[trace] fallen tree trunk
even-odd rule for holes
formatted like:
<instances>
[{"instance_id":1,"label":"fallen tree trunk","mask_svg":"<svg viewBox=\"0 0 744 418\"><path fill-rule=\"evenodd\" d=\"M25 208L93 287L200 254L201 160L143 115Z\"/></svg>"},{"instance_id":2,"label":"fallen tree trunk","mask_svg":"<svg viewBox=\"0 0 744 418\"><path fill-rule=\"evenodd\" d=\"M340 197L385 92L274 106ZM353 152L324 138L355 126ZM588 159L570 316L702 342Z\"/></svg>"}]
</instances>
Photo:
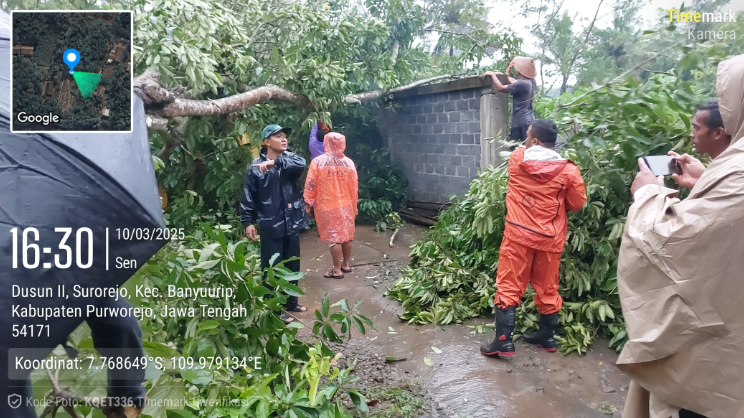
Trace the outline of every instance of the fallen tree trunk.
<instances>
[{"instance_id":1,"label":"fallen tree trunk","mask_svg":"<svg viewBox=\"0 0 744 418\"><path fill-rule=\"evenodd\" d=\"M149 116L147 121L149 129L162 130L166 129L168 118L183 116L204 116L228 114L272 100L284 102L308 109L319 110L308 97L275 85L267 85L254 88L242 93L214 100L194 100L186 97L187 93L183 87L177 87L173 89L167 89L161 86L159 80L159 75L148 71L133 79L133 90L144 102L146 112ZM390 89L350 94L343 97L343 102L350 104L358 104L379 99L386 96L433 82L446 79L458 79L462 76L451 74L428 78Z\"/></svg>"}]
</instances>

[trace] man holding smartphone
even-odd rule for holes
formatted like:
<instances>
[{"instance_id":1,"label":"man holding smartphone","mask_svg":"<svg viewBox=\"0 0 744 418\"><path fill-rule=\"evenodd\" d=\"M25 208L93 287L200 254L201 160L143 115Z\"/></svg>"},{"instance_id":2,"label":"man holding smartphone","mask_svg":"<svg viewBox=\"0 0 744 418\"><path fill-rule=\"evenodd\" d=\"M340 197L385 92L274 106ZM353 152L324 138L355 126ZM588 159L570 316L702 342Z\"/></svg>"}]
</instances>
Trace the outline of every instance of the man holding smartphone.
<instances>
[{"instance_id":1,"label":"man holding smartphone","mask_svg":"<svg viewBox=\"0 0 744 418\"><path fill-rule=\"evenodd\" d=\"M741 308L744 285L741 275L744 267L742 232L744 227L744 89L744 54L721 62L717 76L718 108L712 103L702 106L694 118L692 137L696 151L709 154L714 159L706 169L699 160L687 155L675 156L683 173L672 177L681 185L693 189L684 201L677 198L678 190L668 189L640 159L640 171L631 187L635 201L628 214L618 261L617 282L629 339L618 359L618 367L632 378L623 415L627 418L669 417L676 418L727 418L744 416L744 318Z\"/></svg>"},{"instance_id":2,"label":"man holding smartphone","mask_svg":"<svg viewBox=\"0 0 744 418\"><path fill-rule=\"evenodd\" d=\"M690 134L695 151L700 154L708 155L714 160L731 145L731 135L726 132L721 115L718 101L711 101L699 106L697 111L692 120L692 130ZM682 187L692 188L705 170L705 167L700 160L687 154L680 155L670 150L668 155L674 157L682 172L681 174L672 174L672 178ZM657 184L664 185L651 179L647 165L639 161L640 172L631 188L633 194L641 188L640 184Z\"/></svg>"}]
</instances>

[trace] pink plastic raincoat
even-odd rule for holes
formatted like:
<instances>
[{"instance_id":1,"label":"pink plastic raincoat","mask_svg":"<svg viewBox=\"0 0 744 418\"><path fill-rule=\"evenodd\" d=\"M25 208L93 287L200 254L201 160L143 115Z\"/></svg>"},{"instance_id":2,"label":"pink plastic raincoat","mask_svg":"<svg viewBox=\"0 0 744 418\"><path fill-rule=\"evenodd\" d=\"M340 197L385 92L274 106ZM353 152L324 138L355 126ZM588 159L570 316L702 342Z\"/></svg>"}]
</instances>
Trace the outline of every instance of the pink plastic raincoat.
<instances>
[{"instance_id":1,"label":"pink plastic raincoat","mask_svg":"<svg viewBox=\"0 0 744 418\"><path fill-rule=\"evenodd\" d=\"M355 218L357 214L358 188L358 179L356 169L353 161L344 155L346 140L342 134L332 132L326 135L324 141L324 154L312 160L306 180L304 195L305 202L313 208L321 240L330 244L347 242L353 240L355 231Z\"/></svg>"}]
</instances>

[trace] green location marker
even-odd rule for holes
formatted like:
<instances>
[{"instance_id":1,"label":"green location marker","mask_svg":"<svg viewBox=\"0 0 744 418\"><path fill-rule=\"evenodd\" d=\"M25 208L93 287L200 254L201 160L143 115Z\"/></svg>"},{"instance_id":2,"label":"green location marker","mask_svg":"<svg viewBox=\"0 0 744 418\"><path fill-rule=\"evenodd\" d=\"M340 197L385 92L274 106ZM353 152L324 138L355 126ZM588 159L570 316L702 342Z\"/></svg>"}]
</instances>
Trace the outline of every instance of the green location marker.
<instances>
[{"instance_id":1,"label":"green location marker","mask_svg":"<svg viewBox=\"0 0 744 418\"><path fill-rule=\"evenodd\" d=\"M80 91L83 98L87 98L93 94L98 86L101 80L101 73L93 73L81 72L77 71L72 74Z\"/></svg>"}]
</instances>

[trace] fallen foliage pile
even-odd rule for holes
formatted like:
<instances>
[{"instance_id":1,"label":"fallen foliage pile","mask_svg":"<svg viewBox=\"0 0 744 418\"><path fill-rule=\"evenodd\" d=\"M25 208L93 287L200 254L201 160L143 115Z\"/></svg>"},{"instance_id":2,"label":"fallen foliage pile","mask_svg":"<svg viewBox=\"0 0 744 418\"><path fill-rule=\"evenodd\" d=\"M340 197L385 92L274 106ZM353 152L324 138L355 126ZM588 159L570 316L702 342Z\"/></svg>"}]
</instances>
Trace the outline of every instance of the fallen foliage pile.
<instances>
[{"instance_id":1,"label":"fallen foliage pile","mask_svg":"<svg viewBox=\"0 0 744 418\"><path fill-rule=\"evenodd\" d=\"M571 136L561 153L579 164L587 187L588 202L582 211L569 214L568 241L562 258L560 292L565 301L560 317L560 338L562 351L583 353L598 335L610 338L610 346L620 349L627 339L617 291L616 274L618 251L627 212L633 201L629 189L637 169L637 160L640 156L665 154L671 149L689 152L690 116L703 97L693 91L690 83L669 75L657 75L644 82L630 78L619 86L599 88L587 95L563 96L555 101L542 103L539 110L544 114L557 114L556 120L562 133ZM401 318L412 323L458 323L470 318L491 314L495 290L495 276L504 225L505 200L508 178L504 165L486 170L471 185L468 193L439 215L439 222L428 232L427 237L413 247L411 264L388 292L388 296L401 301L406 311ZM516 334L537 328L538 316L530 289L518 311Z\"/></svg>"}]
</instances>

